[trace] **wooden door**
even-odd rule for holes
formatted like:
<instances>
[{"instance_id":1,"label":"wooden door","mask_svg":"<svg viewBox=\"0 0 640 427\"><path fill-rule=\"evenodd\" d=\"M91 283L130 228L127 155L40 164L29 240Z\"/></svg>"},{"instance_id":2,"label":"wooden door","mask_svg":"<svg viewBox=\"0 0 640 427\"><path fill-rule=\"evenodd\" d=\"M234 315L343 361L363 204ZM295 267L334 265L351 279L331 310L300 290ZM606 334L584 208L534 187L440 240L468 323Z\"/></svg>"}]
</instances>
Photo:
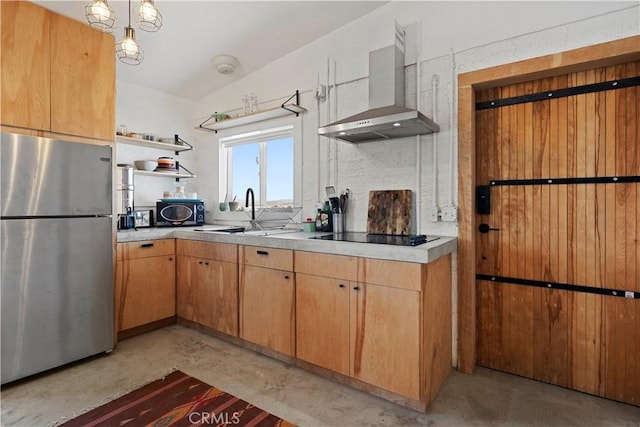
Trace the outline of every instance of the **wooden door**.
<instances>
[{"instance_id":1,"label":"wooden door","mask_svg":"<svg viewBox=\"0 0 640 427\"><path fill-rule=\"evenodd\" d=\"M206 259L201 259L197 261L198 272L196 290L197 322L203 325L224 333L234 336L238 336L238 279L237 264Z\"/></svg>"},{"instance_id":2,"label":"wooden door","mask_svg":"<svg viewBox=\"0 0 640 427\"><path fill-rule=\"evenodd\" d=\"M121 329L124 330L174 316L176 299L175 288L175 266L174 255L123 260L123 312Z\"/></svg>"},{"instance_id":3,"label":"wooden door","mask_svg":"<svg viewBox=\"0 0 640 427\"><path fill-rule=\"evenodd\" d=\"M640 92L638 85L640 63L634 62L476 92L477 184L490 186L491 210L488 215L476 215L477 239L477 346L478 364L630 403L640 404L640 250L639 242L640 174ZM485 233L480 232L480 224L486 224Z\"/></svg>"},{"instance_id":4,"label":"wooden door","mask_svg":"<svg viewBox=\"0 0 640 427\"><path fill-rule=\"evenodd\" d=\"M295 294L293 272L277 270L247 265L242 265L240 275L240 337L246 340L290 356L294 356L295 346Z\"/></svg>"},{"instance_id":5,"label":"wooden door","mask_svg":"<svg viewBox=\"0 0 640 427\"><path fill-rule=\"evenodd\" d=\"M1 70L0 74L1 104L1 124L6 125L41 130L50 130L50 79L51 75L49 31L50 27L49 12L45 9L27 1L1 1L0 5L1 13Z\"/></svg>"},{"instance_id":6,"label":"wooden door","mask_svg":"<svg viewBox=\"0 0 640 427\"><path fill-rule=\"evenodd\" d=\"M296 357L303 360L345 375L350 375L349 362L349 296L350 290L349 281L312 275L297 273L296 278Z\"/></svg>"},{"instance_id":7,"label":"wooden door","mask_svg":"<svg viewBox=\"0 0 640 427\"><path fill-rule=\"evenodd\" d=\"M412 399L420 399L421 358L420 343L420 329L421 297L420 292L370 284L360 284L352 283L350 293L350 356L351 376L358 379Z\"/></svg>"},{"instance_id":8,"label":"wooden door","mask_svg":"<svg viewBox=\"0 0 640 427\"><path fill-rule=\"evenodd\" d=\"M64 134L75 135L106 140L113 140L115 135L115 40L113 35L98 31L82 23L58 14L51 14L51 131ZM30 28L34 25L30 23L26 28Z\"/></svg>"}]
</instances>

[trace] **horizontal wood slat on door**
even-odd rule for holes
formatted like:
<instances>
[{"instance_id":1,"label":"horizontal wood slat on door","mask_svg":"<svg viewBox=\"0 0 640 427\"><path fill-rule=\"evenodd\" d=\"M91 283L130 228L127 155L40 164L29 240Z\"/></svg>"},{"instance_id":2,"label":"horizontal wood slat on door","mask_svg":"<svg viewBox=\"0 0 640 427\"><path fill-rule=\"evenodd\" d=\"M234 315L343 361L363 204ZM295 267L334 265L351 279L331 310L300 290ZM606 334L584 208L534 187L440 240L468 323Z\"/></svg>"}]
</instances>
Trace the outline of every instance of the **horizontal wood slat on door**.
<instances>
[{"instance_id":1,"label":"horizontal wood slat on door","mask_svg":"<svg viewBox=\"0 0 640 427\"><path fill-rule=\"evenodd\" d=\"M476 216L476 228L481 222L500 230L476 235L477 274L508 277L640 292L640 183L574 183L491 186L491 214ZM477 352L479 364L640 406L640 301L587 293L477 280ZM597 177L627 177L640 175L640 88L634 87L596 92L480 110L476 112L477 183L487 184L491 181ZM476 92L476 100L480 102L640 76L640 63L633 62Z\"/></svg>"}]
</instances>

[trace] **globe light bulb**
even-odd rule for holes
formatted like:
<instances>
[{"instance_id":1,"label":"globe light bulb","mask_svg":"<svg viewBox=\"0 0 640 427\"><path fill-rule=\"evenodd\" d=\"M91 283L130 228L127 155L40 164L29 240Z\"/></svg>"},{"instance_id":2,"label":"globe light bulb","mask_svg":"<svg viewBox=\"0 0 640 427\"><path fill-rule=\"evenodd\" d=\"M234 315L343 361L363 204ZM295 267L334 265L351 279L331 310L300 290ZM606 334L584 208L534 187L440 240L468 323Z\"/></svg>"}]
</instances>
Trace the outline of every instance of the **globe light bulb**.
<instances>
[{"instance_id":1,"label":"globe light bulb","mask_svg":"<svg viewBox=\"0 0 640 427\"><path fill-rule=\"evenodd\" d=\"M139 50L139 47L135 40L131 39L133 38L128 38L123 39L122 46L123 50L125 51L127 55L131 55L132 56L137 54Z\"/></svg>"},{"instance_id":2,"label":"globe light bulb","mask_svg":"<svg viewBox=\"0 0 640 427\"><path fill-rule=\"evenodd\" d=\"M152 0L141 0L137 7L135 17L138 27L143 30L149 32L157 32L162 25L162 15Z\"/></svg>"},{"instance_id":3,"label":"globe light bulb","mask_svg":"<svg viewBox=\"0 0 640 427\"><path fill-rule=\"evenodd\" d=\"M94 0L85 6L85 15L90 25L94 28L108 32L112 32L116 23L116 18L114 12L110 8L107 0Z\"/></svg>"},{"instance_id":4,"label":"globe light bulb","mask_svg":"<svg viewBox=\"0 0 640 427\"><path fill-rule=\"evenodd\" d=\"M101 21L108 19L110 15L108 7L102 2L97 2L91 6L91 13Z\"/></svg>"},{"instance_id":5,"label":"globe light bulb","mask_svg":"<svg viewBox=\"0 0 640 427\"><path fill-rule=\"evenodd\" d=\"M154 5L147 2L144 2L140 4L139 11L140 14L145 21L155 21L157 18L158 12Z\"/></svg>"},{"instance_id":6,"label":"globe light bulb","mask_svg":"<svg viewBox=\"0 0 640 427\"><path fill-rule=\"evenodd\" d=\"M116 44L116 54L121 61L129 65L138 65L142 62L144 55L143 49L137 42L135 38L135 32L133 28L128 25L125 29L125 35L123 39Z\"/></svg>"}]
</instances>

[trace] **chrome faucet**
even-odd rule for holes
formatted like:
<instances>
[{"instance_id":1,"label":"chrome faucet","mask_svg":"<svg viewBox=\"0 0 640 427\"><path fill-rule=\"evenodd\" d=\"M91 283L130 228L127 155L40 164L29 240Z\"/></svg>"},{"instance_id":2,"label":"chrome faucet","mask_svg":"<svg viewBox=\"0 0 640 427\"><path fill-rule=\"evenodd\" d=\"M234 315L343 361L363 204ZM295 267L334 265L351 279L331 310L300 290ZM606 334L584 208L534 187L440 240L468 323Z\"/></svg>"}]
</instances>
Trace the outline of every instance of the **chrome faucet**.
<instances>
[{"instance_id":1,"label":"chrome faucet","mask_svg":"<svg viewBox=\"0 0 640 427\"><path fill-rule=\"evenodd\" d=\"M255 199L253 188L249 187L246 192L245 199L245 207L249 207L249 195L251 195L251 224L253 229L255 226Z\"/></svg>"}]
</instances>

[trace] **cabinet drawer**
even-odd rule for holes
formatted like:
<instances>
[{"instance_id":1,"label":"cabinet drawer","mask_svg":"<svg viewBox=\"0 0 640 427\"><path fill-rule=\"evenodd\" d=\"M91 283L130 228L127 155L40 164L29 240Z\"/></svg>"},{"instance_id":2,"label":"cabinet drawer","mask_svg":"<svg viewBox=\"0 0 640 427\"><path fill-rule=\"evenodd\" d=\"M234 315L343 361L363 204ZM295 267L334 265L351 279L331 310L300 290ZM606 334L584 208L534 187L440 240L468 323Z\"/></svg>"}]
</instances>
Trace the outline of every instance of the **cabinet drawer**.
<instances>
[{"instance_id":1,"label":"cabinet drawer","mask_svg":"<svg viewBox=\"0 0 640 427\"><path fill-rule=\"evenodd\" d=\"M237 245L225 243L218 243L179 239L176 242L176 251L177 255L181 255L233 263L237 263L238 256L237 251Z\"/></svg>"},{"instance_id":2,"label":"cabinet drawer","mask_svg":"<svg viewBox=\"0 0 640 427\"><path fill-rule=\"evenodd\" d=\"M265 247L247 246L242 246L241 263L249 265L273 269L289 271L293 271L293 251L286 249L277 249Z\"/></svg>"},{"instance_id":3,"label":"cabinet drawer","mask_svg":"<svg viewBox=\"0 0 640 427\"><path fill-rule=\"evenodd\" d=\"M319 276L336 278L346 280L357 281L358 264L359 258L355 257L338 255L326 254L310 252L295 251L295 272Z\"/></svg>"},{"instance_id":4,"label":"cabinet drawer","mask_svg":"<svg viewBox=\"0 0 640 427\"><path fill-rule=\"evenodd\" d=\"M363 260L365 264L364 273L364 277L360 277L359 280L365 283L377 284L387 286L404 289L418 291L422 291L422 273L424 265L417 263L413 263L385 260L367 258Z\"/></svg>"},{"instance_id":5,"label":"cabinet drawer","mask_svg":"<svg viewBox=\"0 0 640 427\"><path fill-rule=\"evenodd\" d=\"M119 243L117 246L117 260L144 258L156 256L171 255L175 254L175 239L162 239L160 240L152 240L123 243Z\"/></svg>"}]
</instances>

